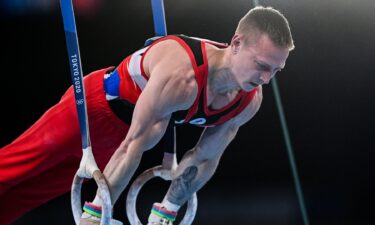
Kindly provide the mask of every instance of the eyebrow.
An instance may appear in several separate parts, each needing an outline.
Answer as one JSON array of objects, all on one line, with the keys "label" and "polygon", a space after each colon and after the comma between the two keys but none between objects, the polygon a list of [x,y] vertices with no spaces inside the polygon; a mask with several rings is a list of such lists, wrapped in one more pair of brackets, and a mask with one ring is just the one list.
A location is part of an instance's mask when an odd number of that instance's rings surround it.
[{"label": "eyebrow", "polygon": [[[256,62],[262,66],[269,68],[268,69],[272,68],[271,65],[270,65],[267,63],[261,60],[257,59],[255,59]],[[284,65],[280,66],[282,67],[277,67],[274,69],[279,70],[280,70],[284,68],[286,66]]]}]

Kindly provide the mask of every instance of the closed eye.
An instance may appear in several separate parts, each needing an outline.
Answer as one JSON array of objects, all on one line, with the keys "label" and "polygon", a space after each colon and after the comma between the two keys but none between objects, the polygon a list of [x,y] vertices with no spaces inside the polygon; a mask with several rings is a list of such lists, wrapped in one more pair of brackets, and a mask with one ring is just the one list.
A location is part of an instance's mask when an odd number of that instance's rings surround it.
[{"label": "closed eye", "polygon": [[271,70],[270,66],[259,62],[257,61],[255,61],[256,65],[258,70],[265,71],[267,72]]},{"label": "closed eye", "polygon": [[271,67],[271,66],[262,62],[260,62],[256,60],[254,61],[256,65],[258,70],[266,72],[270,72],[272,71],[272,75],[273,77],[276,73],[281,71],[283,69],[279,67],[278,67],[272,70]]}]

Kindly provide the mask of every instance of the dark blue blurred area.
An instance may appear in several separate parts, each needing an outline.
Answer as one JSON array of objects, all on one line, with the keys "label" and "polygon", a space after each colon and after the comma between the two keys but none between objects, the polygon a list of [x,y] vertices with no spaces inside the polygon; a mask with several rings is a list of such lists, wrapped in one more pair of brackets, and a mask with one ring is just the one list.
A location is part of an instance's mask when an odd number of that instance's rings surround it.
[{"label": "dark blue blurred area", "polygon": [[[375,220],[372,215],[375,184],[374,180],[375,76],[375,1],[369,0],[284,0],[260,0],[261,5],[272,6],[284,13],[290,23],[295,42],[296,48],[290,55],[286,67],[277,77],[310,219],[312,225],[374,225]],[[265,86],[262,108],[252,121],[242,127],[238,135],[226,151],[216,174],[198,194],[199,204],[195,225],[241,225],[246,224],[269,225],[301,225],[302,220],[271,87]],[[58,101],[70,83],[69,68],[63,27],[58,1],[1,0],[2,72],[0,93],[2,104],[2,116],[0,120],[0,146],[8,144],[30,126],[50,107]],[[85,74],[97,69],[119,64],[123,58],[143,45],[144,41],[153,35],[153,27],[150,1],[122,1],[76,0],[75,4],[77,25],[83,68]],[[165,0],[168,33],[190,35],[225,42],[229,42],[239,19],[252,7],[252,0]],[[19,220],[15,225],[64,224],[74,224],[71,216],[69,193],[32,211]],[[138,205],[139,214],[146,218],[153,202],[160,201],[167,188],[167,184],[158,180],[152,181],[142,190]],[[178,128],[178,150],[183,152],[192,147],[200,136],[201,128]],[[161,162],[162,154],[161,147],[157,146],[145,154],[137,174]],[[115,216],[125,221],[124,194],[116,204]],[[83,199],[91,199],[95,192],[95,185],[90,181],[85,185]]]},{"label": "dark blue blurred area", "polygon": [[[0,3],[0,8],[2,13],[6,15],[14,16],[27,15],[50,14],[56,13],[59,7],[59,0],[2,0]],[[96,13],[102,6],[103,0],[72,0],[75,8],[75,13],[78,15],[91,15]]]},{"label": "dark blue blurred area", "polygon": [[2,0],[0,4],[2,12],[7,14],[10,15],[29,14],[38,13],[48,13],[52,11],[57,7],[58,7],[58,0],[32,0],[34,1],[26,0]]}]

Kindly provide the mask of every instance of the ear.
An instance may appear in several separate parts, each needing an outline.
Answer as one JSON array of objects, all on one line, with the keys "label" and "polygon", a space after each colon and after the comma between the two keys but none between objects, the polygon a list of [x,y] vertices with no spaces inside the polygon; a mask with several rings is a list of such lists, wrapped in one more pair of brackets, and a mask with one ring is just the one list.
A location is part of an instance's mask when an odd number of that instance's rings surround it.
[{"label": "ear", "polygon": [[241,42],[242,42],[242,38],[240,34],[236,34],[232,37],[231,44],[231,49],[233,54],[237,54],[240,48]]}]

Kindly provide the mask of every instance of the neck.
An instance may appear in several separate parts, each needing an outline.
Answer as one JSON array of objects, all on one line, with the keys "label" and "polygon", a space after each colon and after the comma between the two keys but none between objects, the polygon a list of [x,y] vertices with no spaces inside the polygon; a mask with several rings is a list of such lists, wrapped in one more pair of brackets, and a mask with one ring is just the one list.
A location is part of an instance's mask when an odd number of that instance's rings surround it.
[{"label": "neck", "polygon": [[239,87],[232,74],[228,68],[222,68],[212,73],[210,77],[209,78],[209,82],[210,90],[215,94],[225,94],[239,89]]},{"label": "neck", "polygon": [[214,47],[212,48],[207,48],[209,69],[208,79],[208,83],[209,91],[214,95],[221,94],[219,95],[230,93],[234,91],[239,90],[240,88],[228,66],[230,62],[229,61],[229,57],[227,56],[229,53],[229,48],[225,49],[218,49]]}]

